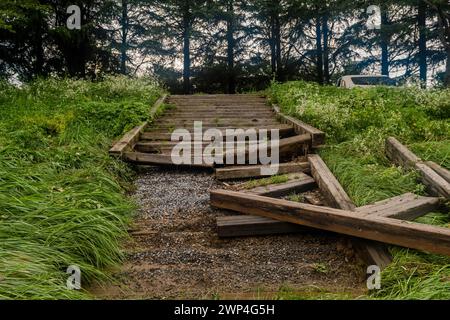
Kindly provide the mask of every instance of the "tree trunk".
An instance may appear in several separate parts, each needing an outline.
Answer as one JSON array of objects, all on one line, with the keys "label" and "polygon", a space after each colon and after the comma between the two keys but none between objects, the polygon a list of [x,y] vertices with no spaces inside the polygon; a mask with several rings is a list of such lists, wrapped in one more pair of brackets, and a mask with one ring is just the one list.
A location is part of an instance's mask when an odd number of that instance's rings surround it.
[{"label": "tree trunk", "polygon": [[325,84],[329,84],[330,82],[330,78],[329,57],[329,49],[328,45],[329,37],[328,16],[326,13],[322,18],[323,43],[323,54],[324,74],[324,80]]},{"label": "tree trunk", "polygon": [[322,36],[321,23],[320,18],[316,18],[316,55],[317,63],[316,61],[317,75],[317,79],[318,83],[322,85],[324,84],[323,67],[323,59],[322,40]]},{"label": "tree trunk", "polygon": [[382,9],[381,16],[381,71],[382,75],[390,76],[389,75],[389,51],[388,47],[389,43],[389,36],[387,28],[388,26],[388,20],[387,7],[383,5]]},{"label": "tree trunk", "polygon": [[272,77],[275,77],[276,75],[277,68],[276,63],[276,50],[275,23],[273,15],[272,15],[270,19],[270,26],[271,30],[270,33],[271,33],[269,41],[270,42],[271,58]]},{"label": "tree trunk", "polygon": [[127,51],[127,47],[128,25],[128,0],[122,0],[122,10],[121,25],[122,29],[121,54],[121,65],[120,69],[122,74],[126,74]]},{"label": "tree trunk", "polygon": [[446,87],[450,87],[450,47],[448,47],[446,51],[447,51],[446,71],[445,73],[444,80],[444,86]]},{"label": "tree trunk", "polygon": [[183,85],[185,94],[191,94],[191,87],[190,80],[191,74],[190,70],[191,66],[190,45],[191,23],[190,7],[186,2],[183,15],[183,37],[184,41],[183,52],[184,59],[183,78]]},{"label": "tree trunk", "polygon": [[33,38],[33,48],[35,59],[33,66],[33,71],[34,75],[40,76],[44,76],[44,63],[45,59],[44,55],[43,34],[45,32],[43,29],[43,18],[41,14],[37,14],[35,29],[35,34]]},{"label": "tree trunk", "polygon": [[234,62],[235,56],[234,57],[235,45],[235,41],[234,36],[235,28],[234,5],[234,0],[228,0],[227,12],[228,16],[227,17],[227,58],[228,80],[228,94],[236,94],[236,82],[234,66]]},{"label": "tree trunk", "polygon": [[426,24],[426,11],[427,7],[425,2],[423,0],[419,0],[418,9],[418,14],[417,18],[419,31],[419,56],[420,78],[423,86],[426,87],[427,83],[427,47]]},{"label": "tree trunk", "polygon": [[275,23],[274,29],[275,31],[275,39],[276,53],[275,51],[276,57],[276,75],[277,81],[283,81],[282,59],[281,44],[281,27],[279,15],[277,10],[274,17]]}]

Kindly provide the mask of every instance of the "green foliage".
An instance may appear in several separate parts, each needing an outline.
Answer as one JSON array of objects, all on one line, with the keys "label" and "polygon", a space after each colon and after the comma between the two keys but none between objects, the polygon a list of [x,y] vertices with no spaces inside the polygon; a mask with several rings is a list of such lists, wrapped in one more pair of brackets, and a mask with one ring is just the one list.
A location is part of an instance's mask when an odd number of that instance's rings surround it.
[{"label": "green foliage", "polygon": [[114,138],[145,120],[149,109],[161,93],[156,83],[146,80],[133,80],[126,78],[110,78],[102,82],[95,83],[62,79],[39,80],[21,89],[0,84],[0,210],[0,299],[54,299],[87,298],[86,293],[66,290],[65,285],[67,277],[65,272],[69,265],[79,265],[82,272],[82,282],[83,288],[94,280],[104,280],[108,276],[103,270],[114,265],[121,260],[120,241],[127,236],[126,226],[135,206],[125,195],[132,177],[131,171],[122,163],[110,158],[107,152]]},{"label": "green foliage", "polygon": [[251,189],[259,187],[263,187],[271,185],[280,184],[285,183],[289,181],[289,175],[276,175],[278,176],[274,176],[266,178],[252,180],[246,183],[245,182],[244,188],[247,189]]},{"label": "green foliage", "polygon": [[[450,169],[450,90],[425,90],[418,88],[387,88],[383,87],[350,90],[313,84],[304,82],[292,82],[284,84],[273,84],[269,91],[272,100],[280,105],[283,112],[294,116],[326,132],[328,145],[320,154],[358,207],[408,192],[424,194],[426,189],[418,181],[417,172],[409,172],[391,165],[384,155],[384,141],[389,136],[394,136],[410,146],[422,159],[434,161]],[[450,258],[426,254],[407,249],[393,248],[395,260],[382,275],[382,290],[372,293],[373,297],[379,299],[450,299]],[[418,222],[445,226],[449,226],[450,220],[448,213],[432,213],[418,220]]]}]

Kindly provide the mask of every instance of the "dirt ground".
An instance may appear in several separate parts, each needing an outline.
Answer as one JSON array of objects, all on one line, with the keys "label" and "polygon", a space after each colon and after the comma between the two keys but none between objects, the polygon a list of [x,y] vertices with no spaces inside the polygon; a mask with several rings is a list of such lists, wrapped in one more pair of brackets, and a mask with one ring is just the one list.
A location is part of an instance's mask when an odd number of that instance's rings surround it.
[{"label": "dirt ground", "polygon": [[215,229],[215,217],[233,213],[212,209],[209,205],[209,189],[225,187],[208,173],[188,171],[169,171],[159,168],[147,168],[140,173],[136,183],[137,190],[134,196],[141,208],[131,231],[133,240],[126,245],[127,260],[120,269],[114,272],[115,283],[104,286],[97,286],[90,291],[98,297],[105,299],[266,299],[283,298],[282,292],[290,292],[303,296],[327,293],[345,293],[355,297],[364,294],[364,276],[353,255],[348,239],[331,233],[313,231],[295,235],[243,238],[222,240],[217,237]]}]

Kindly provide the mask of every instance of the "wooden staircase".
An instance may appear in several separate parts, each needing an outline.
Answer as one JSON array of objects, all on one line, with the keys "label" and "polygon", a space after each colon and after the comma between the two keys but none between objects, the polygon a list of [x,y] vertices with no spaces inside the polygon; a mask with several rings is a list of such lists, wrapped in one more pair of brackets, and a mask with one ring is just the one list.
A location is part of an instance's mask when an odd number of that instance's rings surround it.
[{"label": "wooden staircase", "polygon": [[[183,146],[189,147],[193,150],[200,148],[204,150],[213,142],[202,134],[193,135],[197,132],[205,132],[211,129],[219,130],[222,134],[223,141],[245,139],[249,143],[258,143],[248,136],[247,130],[254,129],[257,134],[269,131],[269,139],[271,130],[278,130],[280,138],[280,154],[282,162],[289,162],[299,156],[306,156],[311,148],[323,142],[324,134],[318,130],[292,118],[282,115],[276,106],[270,106],[264,96],[251,94],[247,95],[205,95],[185,96],[175,95],[159,100],[153,109],[159,109],[164,103],[166,111],[154,120],[152,124],[146,123],[134,129],[123,137],[109,152],[113,155],[120,156],[125,160],[132,163],[144,165],[184,166],[213,168],[228,167],[235,164],[228,162],[234,157],[228,157],[227,163],[227,154],[224,149],[224,163],[207,163],[201,160],[197,161],[191,153],[192,163],[186,164],[175,164],[172,160],[172,152],[175,147],[180,145],[180,141],[172,141],[174,130],[184,130],[192,135],[191,141],[183,142]],[[236,148],[233,152],[236,156],[245,154],[248,163],[251,153],[248,146],[244,149]],[[227,134],[231,130],[237,130],[241,131]],[[201,131],[198,125],[201,121]]]}]

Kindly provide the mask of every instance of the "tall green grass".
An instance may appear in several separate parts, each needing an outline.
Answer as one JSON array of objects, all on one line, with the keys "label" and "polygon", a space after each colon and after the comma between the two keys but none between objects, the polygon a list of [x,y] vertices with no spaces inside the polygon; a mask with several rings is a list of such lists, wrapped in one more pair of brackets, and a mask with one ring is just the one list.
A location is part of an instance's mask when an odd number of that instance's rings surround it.
[{"label": "tall green grass", "polygon": [[[450,169],[450,90],[425,90],[418,88],[378,88],[350,90],[328,86],[322,87],[313,83],[299,82],[290,82],[283,84],[273,84],[269,90],[272,100],[280,105],[283,112],[297,117],[326,132],[327,136],[328,146],[320,152],[322,156],[356,204],[361,206],[402,194],[406,192],[425,193],[425,187],[418,182],[418,173],[405,171],[392,165],[384,156],[384,142],[387,137],[394,136],[406,144],[423,159],[435,161]],[[426,254],[399,248],[392,248],[396,260],[383,273],[383,287],[381,291],[372,293],[371,297],[382,299],[450,299],[450,258]],[[419,222],[449,226],[450,218],[448,213],[433,213],[420,219]]]},{"label": "tall green grass", "polygon": [[150,80],[135,80],[118,77],[94,83],[88,81],[59,79],[38,80],[20,89],[1,83],[0,90],[0,299],[77,299],[90,298],[85,292],[70,291],[66,288],[67,268],[71,265],[78,265],[82,272],[82,283],[84,287],[94,280],[107,280],[105,269],[118,263],[122,257],[120,243],[127,236],[126,227],[135,206],[126,196],[133,174],[124,164],[109,157],[108,150],[114,139],[146,119],[150,107],[162,93],[158,84]]}]

